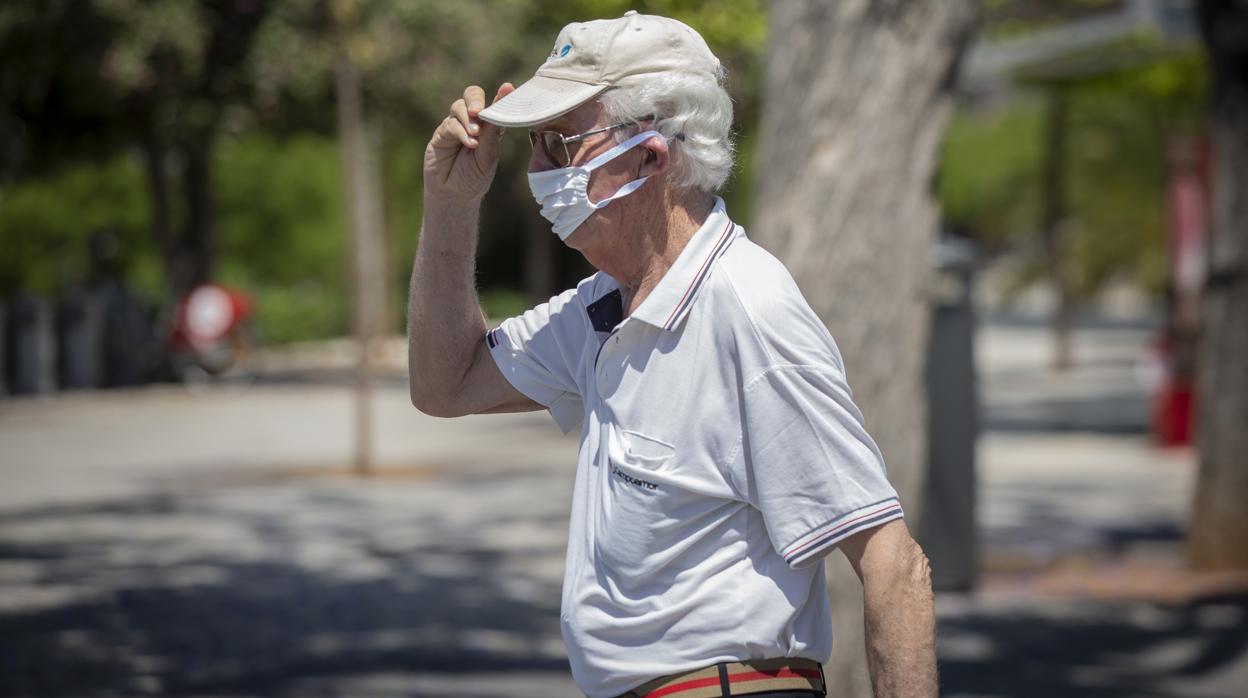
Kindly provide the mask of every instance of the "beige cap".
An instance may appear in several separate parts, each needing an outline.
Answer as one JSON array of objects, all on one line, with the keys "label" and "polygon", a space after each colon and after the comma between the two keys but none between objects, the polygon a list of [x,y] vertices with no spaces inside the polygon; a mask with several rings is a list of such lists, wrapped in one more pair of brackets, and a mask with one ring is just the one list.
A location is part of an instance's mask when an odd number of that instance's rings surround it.
[{"label": "beige cap", "polygon": [[549,56],[532,78],[507,96],[480,112],[480,118],[503,127],[524,127],[546,122],[572,110],[610,88],[658,73],[672,72],[717,75],[721,65],[698,32],[677,20],[629,11],[622,18],[569,24],[562,29]]}]

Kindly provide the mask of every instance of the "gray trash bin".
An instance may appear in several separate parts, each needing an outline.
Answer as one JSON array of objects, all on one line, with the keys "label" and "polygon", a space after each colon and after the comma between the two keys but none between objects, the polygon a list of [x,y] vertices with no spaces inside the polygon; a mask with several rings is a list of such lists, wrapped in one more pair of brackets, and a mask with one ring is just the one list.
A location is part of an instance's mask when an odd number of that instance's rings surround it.
[{"label": "gray trash bin", "polygon": [[929,466],[918,539],[930,561],[933,589],[940,591],[967,591],[974,586],[977,562],[975,448],[979,422],[974,349],[975,323],[972,298],[976,253],[972,244],[963,238],[941,238],[934,250],[935,281],[926,375],[929,413]]}]

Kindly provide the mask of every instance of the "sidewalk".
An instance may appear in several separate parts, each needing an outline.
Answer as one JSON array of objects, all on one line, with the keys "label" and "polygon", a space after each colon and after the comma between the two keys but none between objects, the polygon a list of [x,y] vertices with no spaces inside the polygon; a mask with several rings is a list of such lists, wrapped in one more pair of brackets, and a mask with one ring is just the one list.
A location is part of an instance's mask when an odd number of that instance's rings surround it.
[{"label": "sidewalk", "polygon": [[344,465],[350,446],[351,391],[345,387],[284,385],[191,393],[171,386],[121,394],[82,394],[0,403],[0,580],[0,681],[6,695],[350,696],[576,696],[559,635],[558,609],[575,442],[561,436],[544,413],[439,420],[417,413],[403,388],[383,387],[376,398],[378,473],[366,480],[351,476]]},{"label": "sidewalk", "polygon": [[1076,369],[1064,375],[1047,370],[1049,342],[1045,328],[988,326],[977,342],[987,429],[978,446],[981,575],[975,593],[937,596],[938,648],[943,696],[1089,696],[1240,696],[1248,680],[1248,578],[1242,574],[1195,574],[1182,567],[1182,544],[1197,471],[1192,449],[1161,450],[1151,445],[1147,432],[1147,397],[1138,377],[1138,362],[1149,335],[1144,330],[1083,328],[1076,333]]}]

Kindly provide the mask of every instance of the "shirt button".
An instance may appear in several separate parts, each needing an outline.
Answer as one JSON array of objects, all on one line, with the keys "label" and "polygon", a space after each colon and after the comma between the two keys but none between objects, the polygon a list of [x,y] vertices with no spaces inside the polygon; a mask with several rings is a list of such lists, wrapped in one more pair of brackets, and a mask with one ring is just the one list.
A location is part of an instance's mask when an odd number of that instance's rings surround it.
[{"label": "shirt button", "polygon": [[618,344],[620,340],[619,336],[616,336],[615,339],[615,343]]}]

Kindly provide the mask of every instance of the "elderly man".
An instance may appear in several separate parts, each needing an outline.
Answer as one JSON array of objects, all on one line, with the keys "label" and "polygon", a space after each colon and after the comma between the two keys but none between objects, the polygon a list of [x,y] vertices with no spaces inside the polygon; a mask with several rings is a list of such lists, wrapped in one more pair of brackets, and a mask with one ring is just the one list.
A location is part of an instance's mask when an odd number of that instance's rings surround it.
[{"label": "elderly man", "polygon": [[[438,417],[547,409],[565,434],[579,428],[580,440],[562,599],[562,631],[576,682],[588,696],[824,696],[822,669],[833,643],[822,557],[838,547],[863,581],[869,664],[876,696],[936,695],[934,621],[927,559],[910,536],[879,452],[853,402],[839,350],[781,263],[748,238],[715,194],[732,170],[731,101],[723,86],[723,69],[698,33],[678,21],[630,12],[620,19],[568,24],[534,77],[517,89],[504,83],[488,108],[481,88],[469,87],[434,133],[424,160],[424,221],[411,279],[409,361],[413,405]],[[474,263],[479,207],[494,175],[504,127],[531,127],[530,186],[554,233],[600,270],[566,291],[489,331],[474,291]]]}]

